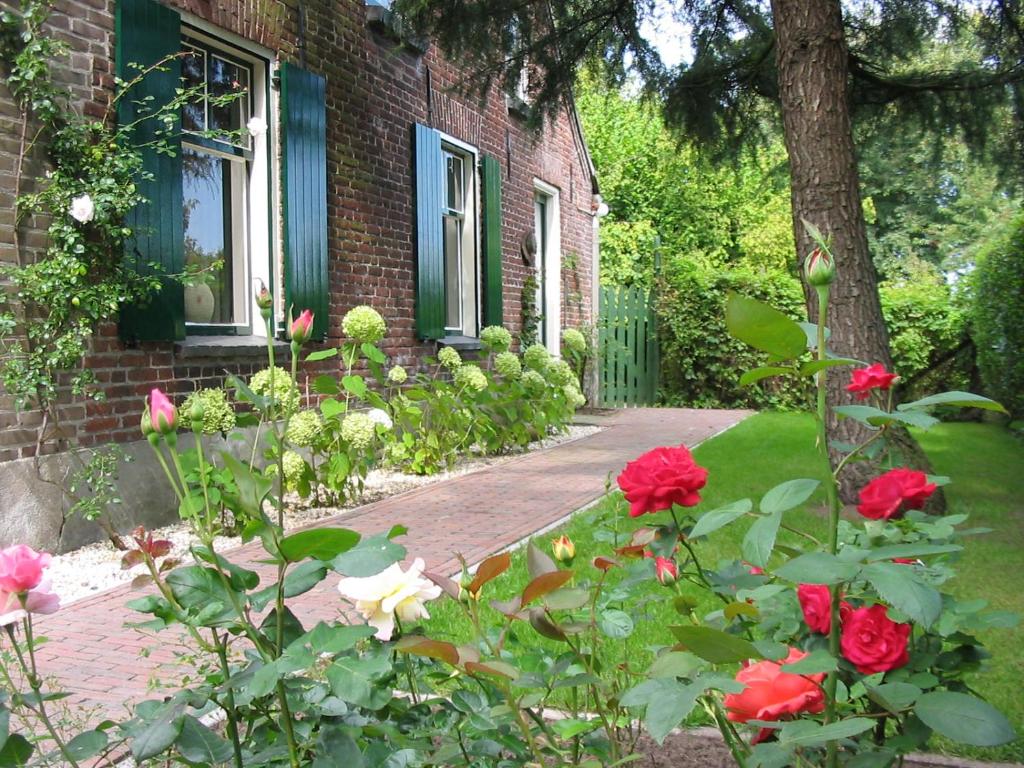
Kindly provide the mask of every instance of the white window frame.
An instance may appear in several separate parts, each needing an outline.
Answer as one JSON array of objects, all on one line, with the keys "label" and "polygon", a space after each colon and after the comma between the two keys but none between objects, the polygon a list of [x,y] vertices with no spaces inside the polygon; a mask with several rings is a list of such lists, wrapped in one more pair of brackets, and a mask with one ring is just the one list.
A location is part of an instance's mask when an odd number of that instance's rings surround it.
[{"label": "white window frame", "polygon": [[[460,305],[460,323],[459,327],[447,325],[448,308],[446,295],[445,316],[445,333],[450,336],[457,335],[477,337],[480,326],[480,285],[481,281],[479,236],[480,216],[480,186],[478,181],[479,151],[473,146],[446,134],[440,133],[442,152],[461,155],[463,159],[463,227],[460,254],[461,298]],[[448,215],[446,207],[441,217]],[[444,194],[447,200],[447,183]],[[465,258],[468,253],[472,254],[471,258]]]},{"label": "white window frame", "polygon": [[[279,217],[273,214],[280,198],[279,175],[276,171],[278,95],[269,85],[278,67],[275,52],[228,31],[216,27],[188,12],[181,12],[182,35],[215,48],[231,48],[230,53],[251,65],[252,72],[250,115],[262,118],[269,127],[262,135],[251,137],[251,158],[248,162],[248,176],[240,224],[233,218],[234,234],[241,236],[244,244],[242,276],[236,279],[232,289],[241,293],[245,317],[230,324],[200,324],[186,323],[186,330],[189,326],[207,329],[220,327],[241,334],[266,337],[266,328],[255,300],[259,285],[265,285],[275,296],[275,317],[281,317],[283,312],[283,285],[280,269],[275,273],[272,265],[279,264],[278,257],[281,234]],[[197,144],[192,146],[204,152],[216,154],[207,147]],[[187,133],[182,143],[189,144]]]},{"label": "white window frame", "polygon": [[537,305],[544,322],[544,337],[541,341],[554,356],[560,355],[561,306],[561,273],[562,269],[561,244],[560,189],[538,178],[533,178],[534,202],[539,197],[545,198],[545,217],[544,226],[546,237],[542,243],[538,237],[537,248],[537,261],[538,271],[543,264],[544,273],[540,282],[544,293],[538,288]]}]

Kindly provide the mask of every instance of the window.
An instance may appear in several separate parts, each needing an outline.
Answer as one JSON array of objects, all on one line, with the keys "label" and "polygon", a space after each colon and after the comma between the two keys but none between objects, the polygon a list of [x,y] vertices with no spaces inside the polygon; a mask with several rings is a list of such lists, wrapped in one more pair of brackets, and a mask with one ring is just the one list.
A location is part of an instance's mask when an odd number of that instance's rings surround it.
[{"label": "window", "polygon": [[536,269],[538,286],[537,305],[540,318],[540,339],[553,354],[559,354],[560,348],[561,254],[560,231],[560,203],[558,189],[539,180],[535,180],[534,207],[535,238],[537,245]]},{"label": "window", "polygon": [[445,333],[475,336],[477,332],[477,285],[478,279],[476,237],[476,193],[475,154],[465,148],[442,142],[444,175],[444,198],[442,208],[442,235],[444,263]]},{"label": "window", "polygon": [[200,95],[182,109],[182,172],[184,257],[186,266],[204,271],[206,282],[185,288],[185,322],[189,333],[261,333],[263,324],[251,322],[258,316],[252,304],[255,286],[260,281],[270,286],[270,235],[267,212],[269,201],[269,163],[266,131],[247,130],[253,117],[264,127],[267,123],[267,60],[211,39],[195,29],[182,35],[182,78],[184,86],[198,89]]}]

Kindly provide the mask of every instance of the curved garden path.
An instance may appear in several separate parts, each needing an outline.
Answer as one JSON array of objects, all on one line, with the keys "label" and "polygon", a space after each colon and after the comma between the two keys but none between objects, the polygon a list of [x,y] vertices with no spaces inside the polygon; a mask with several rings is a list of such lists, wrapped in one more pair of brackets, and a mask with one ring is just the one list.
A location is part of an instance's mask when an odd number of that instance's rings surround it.
[{"label": "curved garden path", "polygon": [[[607,427],[601,433],[516,458],[491,467],[375,502],[338,516],[319,521],[314,527],[344,526],[369,535],[388,531],[395,524],[407,526],[409,533],[399,540],[413,557],[422,557],[430,570],[447,574],[458,570],[457,552],[473,563],[559,521],[602,495],[610,473],[617,473],[627,461],[655,446],[684,444],[692,446],[740,422],[750,411],[667,409],[627,409],[594,420]],[[37,633],[49,639],[38,655],[41,673],[72,694],[68,704],[85,709],[86,718],[126,716],[128,704],[159,694],[149,686],[155,679],[178,680],[182,672],[175,659],[184,650],[175,631],[144,635],[126,624],[147,618],[124,607],[127,601],[146,593],[126,585],[89,597],[37,621]],[[334,590],[337,578],[328,578],[308,593],[289,601],[289,606],[306,626],[339,617],[343,605]],[[270,567],[256,563],[266,555],[258,541],[226,553],[232,560],[259,570],[264,585],[273,581]]]}]

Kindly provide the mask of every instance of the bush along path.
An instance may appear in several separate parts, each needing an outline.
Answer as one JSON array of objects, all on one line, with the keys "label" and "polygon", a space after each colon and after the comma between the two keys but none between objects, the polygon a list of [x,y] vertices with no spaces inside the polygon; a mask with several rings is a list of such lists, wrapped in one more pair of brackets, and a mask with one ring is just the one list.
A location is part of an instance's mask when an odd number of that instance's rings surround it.
[{"label": "bush along path", "polygon": [[[596,435],[518,458],[497,466],[392,497],[317,523],[311,530],[332,528],[342,525],[367,537],[388,532],[398,524],[409,530],[398,540],[412,557],[422,558],[429,570],[449,574],[459,569],[458,553],[472,564],[558,521],[604,494],[609,471],[646,450],[665,443],[694,445],[734,425],[751,413],[746,411],[669,409],[620,411],[608,419],[608,427]],[[127,707],[150,696],[149,685],[155,678],[172,687],[188,669],[177,657],[187,649],[185,636],[168,631],[142,634],[128,625],[146,618],[125,605],[156,590],[142,591],[123,586],[70,605],[55,614],[35,619],[36,633],[47,638],[36,653],[41,676],[54,679],[54,687],[73,693],[68,701],[97,721],[102,716],[124,716]],[[320,621],[337,621],[345,607],[336,590],[338,578],[327,578],[310,591],[289,600],[289,608],[307,628]],[[275,566],[259,564],[267,555],[259,541],[226,553],[233,564],[258,572],[262,584],[273,584]]]}]

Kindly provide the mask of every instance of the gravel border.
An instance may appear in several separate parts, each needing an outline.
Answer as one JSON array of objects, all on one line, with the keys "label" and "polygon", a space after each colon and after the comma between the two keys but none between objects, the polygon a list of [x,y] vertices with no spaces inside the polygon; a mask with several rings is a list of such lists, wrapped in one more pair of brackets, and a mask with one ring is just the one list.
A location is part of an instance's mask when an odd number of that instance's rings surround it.
[{"label": "gravel border", "polygon": [[[451,469],[427,477],[377,469],[371,471],[367,476],[363,495],[354,503],[338,507],[307,507],[296,496],[290,499],[285,511],[285,529],[289,530],[310,525],[320,520],[355,510],[364,505],[411,490],[489,468],[516,459],[527,453],[550,448],[594,435],[604,429],[599,426],[573,424],[566,432],[530,444],[525,451],[504,456],[464,459]],[[136,570],[124,571],[119,567],[124,552],[116,550],[109,541],[104,540],[52,558],[47,573],[64,606],[130,581],[138,574]],[[178,522],[152,531],[154,538],[172,541],[172,553],[183,558],[191,545],[199,542],[186,523]],[[215,548],[221,551],[241,545],[239,537],[222,537],[215,538]]]}]

